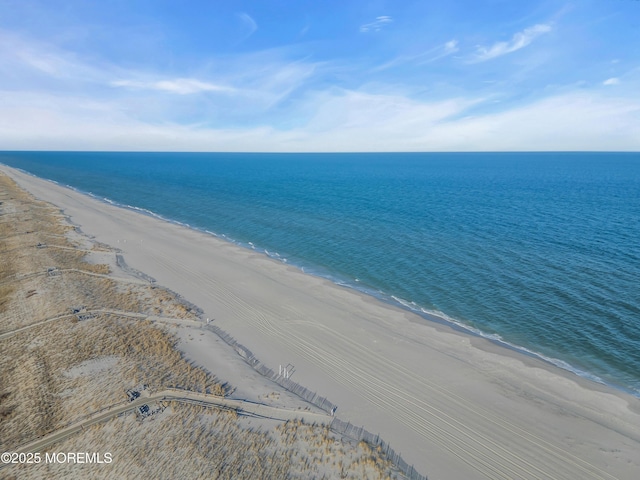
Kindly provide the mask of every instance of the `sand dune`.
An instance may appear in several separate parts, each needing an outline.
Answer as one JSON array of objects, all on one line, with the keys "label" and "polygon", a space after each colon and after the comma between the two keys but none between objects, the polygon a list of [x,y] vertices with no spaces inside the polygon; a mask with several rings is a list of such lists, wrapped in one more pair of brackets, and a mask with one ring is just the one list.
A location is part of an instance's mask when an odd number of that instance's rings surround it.
[{"label": "sand dune", "polygon": [[[97,201],[90,197],[2,166],[18,183],[39,198],[55,204],[98,241],[120,249],[128,264],[202,308],[206,317],[238,339],[273,369],[288,362],[296,366],[293,379],[338,404],[338,416],[382,435],[410,463],[430,478],[635,479],[640,471],[640,399],[588,381],[544,363],[497,346],[484,339],[473,337],[425,320],[354,291],[305,274],[292,267],[205,234]],[[190,352],[195,362],[206,367],[216,355],[202,349]]]},{"label": "sand dune", "polygon": [[[71,226],[55,206],[35,200],[5,175],[0,173],[0,395],[0,451],[4,452],[0,468],[0,478],[40,479],[73,478],[250,478],[395,478],[396,465],[405,466],[389,449],[375,448],[334,431],[335,417],[319,410],[260,375],[198,317],[199,310],[129,267],[113,249],[89,239]],[[207,360],[207,371],[176,349],[178,343],[195,358]],[[212,373],[216,370],[225,377],[219,381]]]}]

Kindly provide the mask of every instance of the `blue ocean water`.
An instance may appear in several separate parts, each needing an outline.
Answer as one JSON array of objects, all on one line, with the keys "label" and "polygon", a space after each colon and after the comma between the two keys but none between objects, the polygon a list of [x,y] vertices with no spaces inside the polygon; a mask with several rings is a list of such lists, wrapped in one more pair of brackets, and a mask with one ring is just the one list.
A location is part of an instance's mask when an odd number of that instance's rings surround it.
[{"label": "blue ocean water", "polygon": [[465,328],[539,356],[571,370],[640,395],[640,154],[632,153],[258,154],[0,152],[0,162],[123,205],[138,208],[259,250],[310,272],[428,315],[434,313]]}]

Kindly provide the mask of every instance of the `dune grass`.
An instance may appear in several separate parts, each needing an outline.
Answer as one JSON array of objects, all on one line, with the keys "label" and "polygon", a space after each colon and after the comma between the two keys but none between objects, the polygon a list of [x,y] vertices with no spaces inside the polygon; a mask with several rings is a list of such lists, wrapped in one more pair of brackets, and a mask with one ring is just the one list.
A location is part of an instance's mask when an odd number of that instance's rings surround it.
[{"label": "dune grass", "polygon": [[[190,363],[176,347],[176,337],[158,323],[114,314],[100,314],[82,321],[70,312],[106,309],[176,318],[197,319],[193,309],[162,287],[129,283],[87,275],[81,272],[109,274],[110,266],[87,261],[87,242],[64,219],[58,210],[33,198],[0,173],[0,251],[4,252],[0,266],[0,333],[30,327],[0,341],[0,450],[7,451],[113,405],[127,401],[126,391],[147,385],[152,391],[172,387],[223,395],[228,391],[212,373]],[[334,435],[328,428],[295,421],[286,423],[245,418],[220,410],[171,402],[163,412],[141,420],[131,413],[81,431],[50,450],[58,452],[112,452],[113,463],[99,465],[45,464],[8,467],[1,472],[3,478],[216,478],[220,479],[255,478],[389,478],[398,475],[390,463],[364,443],[356,444]],[[50,266],[64,272],[53,277],[45,273]],[[108,253],[108,246],[100,245],[92,249]],[[37,247],[54,243],[61,248]]]}]

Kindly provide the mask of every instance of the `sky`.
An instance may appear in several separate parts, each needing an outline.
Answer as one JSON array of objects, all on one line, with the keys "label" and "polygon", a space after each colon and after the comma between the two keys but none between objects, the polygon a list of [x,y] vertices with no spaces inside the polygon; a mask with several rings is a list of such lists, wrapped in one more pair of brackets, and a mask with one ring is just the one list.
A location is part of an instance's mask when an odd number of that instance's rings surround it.
[{"label": "sky", "polygon": [[484,0],[410,1],[203,0],[181,1],[156,0],[0,0],[0,150],[210,151],[307,152],[365,151],[640,151],[640,0]]}]

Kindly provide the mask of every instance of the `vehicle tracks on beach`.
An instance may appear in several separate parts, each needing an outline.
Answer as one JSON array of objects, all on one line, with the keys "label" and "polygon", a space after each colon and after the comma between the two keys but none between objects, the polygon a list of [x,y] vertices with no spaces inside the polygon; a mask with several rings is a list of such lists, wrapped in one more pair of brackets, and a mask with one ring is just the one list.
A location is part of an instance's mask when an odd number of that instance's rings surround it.
[{"label": "vehicle tracks on beach", "polygon": [[[310,362],[366,402],[372,404],[433,444],[446,450],[488,478],[502,478],[506,479],[587,478],[610,480],[615,477],[573,454],[558,442],[550,443],[534,433],[506,420],[496,412],[476,406],[448,389],[421,376],[390,359],[381,359],[371,349],[352,338],[345,339],[337,332],[322,325],[295,318],[302,314],[292,308],[284,307],[290,314],[290,318],[283,318],[282,309],[276,310],[268,302],[253,298],[246,300],[241,298],[228,286],[203,272],[190,269],[157,250],[150,249],[148,253],[165,269],[193,285],[194,280],[199,291],[223,305],[250,326]],[[303,334],[295,327],[299,322],[314,326],[314,335]],[[448,412],[465,411],[465,424]],[[500,441],[509,438],[509,443]]]},{"label": "vehicle tracks on beach", "polygon": [[[331,358],[340,358],[316,347],[316,342],[303,341],[299,336],[294,338],[293,345],[301,345],[300,353],[306,352],[313,360],[331,371],[332,376],[341,378],[344,384],[359,393],[366,392],[366,398],[419,434],[427,434],[438,440],[439,444],[455,454],[463,450],[467,461],[469,456],[491,469],[492,476],[504,474],[505,478],[518,478],[525,472],[524,478],[561,478],[561,473],[568,465],[573,466],[565,478],[575,478],[576,471],[594,478],[615,478],[557,446],[549,447],[540,439],[511,425],[505,425],[498,416],[480,412],[447,391],[432,384],[422,381],[416,375],[398,368],[393,372],[389,372],[396,381],[392,385],[369,373],[371,365],[376,371],[383,372],[387,362],[375,364],[365,348],[360,348],[357,357],[366,360],[345,367],[345,362],[331,362]],[[464,409],[483,422],[462,423],[436,404],[450,408],[452,401],[458,409]],[[398,385],[417,382],[428,388],[430,403],[406,390],[398,390]],[[521,439],[521,446],[513,444],[503,445],[493,439],[504,438],[504,429]],[[532,450],[537,450],[548,458],[543,470],[530,461]],[[484,461],[478,456],[487,451],[491,454]],[[436,419],[447,428],[441,428],[430,419]],[[502,467],[502,471],[494,471],[497,465]],[[353,349],[355,344],[349,344],[348,348]],[[441,397],[439,402],[435,394]],[[517,450],[523,451],[519,456]]]}]

